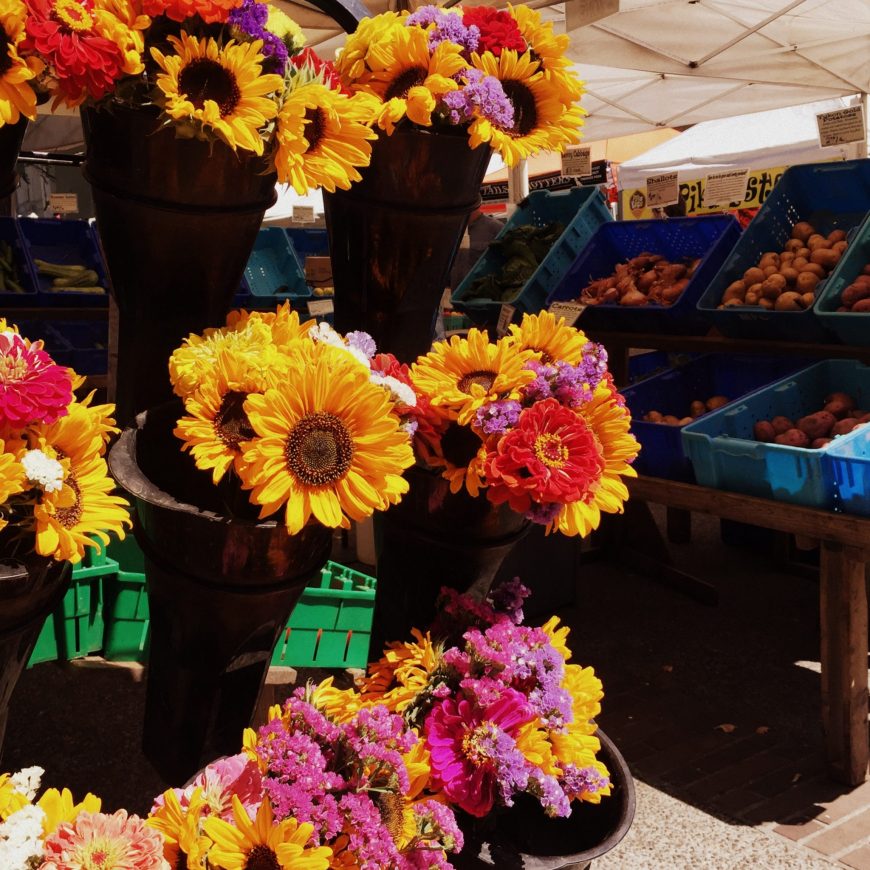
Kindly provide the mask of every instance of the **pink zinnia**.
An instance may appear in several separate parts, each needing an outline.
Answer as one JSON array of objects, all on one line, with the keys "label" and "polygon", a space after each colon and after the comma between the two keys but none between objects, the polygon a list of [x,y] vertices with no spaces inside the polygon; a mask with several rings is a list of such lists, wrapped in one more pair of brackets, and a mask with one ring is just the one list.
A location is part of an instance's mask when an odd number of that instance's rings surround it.
[{"label": "pink zinnia", "polygon": [[66,415],[68,406],[72,400],[72,383],[69,370],[56,364],[42,348],[41,340],[29,345],[21,336],[10,331],[2,331],[0,335],[0,424],[7,423],[17,428],[35,422],[49,424]]},{"label": "pink zinnia", "polygon": [[466,698],[444,700],[432,710],[425,722],[426,743],[430,752],[433,775],[450,801],[472,815],[482,817],[490,811],[500,795],[506,803],[512,793],[524,790],[528,781],[529,765],[522,753],[517,749],[514,738],[519,728],[532,718],[533,714],[525,697],[514,689],[505,689],[494,703],[482,709]]},{"label": "pink zinnia", "polygon": [[[249,758],[244,752],[235,756],[219,759],[206,767],[183,789],[174,789],[182,808],[187,808],[191,797],[196,788],[201,788],[203,797],[206,803],[205,814],[218,816],[232,822],[234,817],[232,802],[233,795],[237,796],[250,815],[255,815],[263,796],[262,778],[257,763]],[[155,800],[154,809],[161,807],[163,803],[163,796],[159,795]]]},{"label": "pink zinnia", "polygon": [[168,862],[163,857],[163,837],[158,831],[145,825],[142,819],[122,809],[112,815],[83,811],[71,822],[62,823],[56,831],[46,839],[44,858],[39,870],[170,870]]}]

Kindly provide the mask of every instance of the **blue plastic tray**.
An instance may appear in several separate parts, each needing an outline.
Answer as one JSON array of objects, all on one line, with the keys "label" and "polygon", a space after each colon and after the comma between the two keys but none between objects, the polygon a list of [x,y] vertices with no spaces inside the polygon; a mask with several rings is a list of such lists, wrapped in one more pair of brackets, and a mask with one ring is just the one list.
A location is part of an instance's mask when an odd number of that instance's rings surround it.
[{"label": "blue plastic tray", "polygon": [[684,428],[682,432],[683,448],[692,463],[697,482],[702,485],[814,507],[832,509],[836,503],[834,478],[829,454],[834,444],[818,449],[806,449],[756,442],[752,439],[753,423],[780,415],[794,419],[822,409],[825,395],[839,390],[851,394],[862,408],[870,408],[870,366],[847,360],[829,360],[814,365],[744,397],[739,401],[709,414]]},{"label": "blue plastic tray", "polygon": [[105,374],[108,369],[108,321],[53,321],[51,325],[53,330],[60,335],[71,348],[72,360],[71,364],[78,374]]},{"label": "blue plastic tray", "polygon": [[797,341],[829,340],[831,335],[812,309],[796,312],[777,312],[754,308],[717,309],[725,290],[733,281],[741,279],[746,269],[756,266],[764,252],[781,252],[796,222],[809,221],[820,232],[826,235],[835,229],[851,230],[862,222],[870,209],[870,159],[802,165],[789,168],[766,200],[699,301],[698,308],[702,315],[724,335],[742,338],[778,338]]},{"label": "blue plastic tray", "polygon": [[564,225],[565,229],[535,272],[514,299],[501,301],[476,300],[470,296],[471,285],[478,278],[498,271],[503,263],[501,256],[491,249],[486,251],[451,296],[451,306],[466,313],[477,323],[497,322],[502,303],[506,302],[516,307],[519,313],[540,311],[550,291],[561,279],[599,226],[612,220],[612,215],[596,187],[579,187],[560,192],[534,191],[520,204],[497,238],[517,227],[533,224],[539,226],[556,221]]},{"label": "blue plastic tray", "polygon": [[302,262],[308,256],[328,256],[329,249],[328,233],[326,229],[316,229],[286,228],[285,231],[290,240],[297,255]]},{"label": "blue plastic tray", "polygon": [[[38,288],[40,305],[54,307],[104,307],[108,306],[108,285],[106,273],[95,236],[86,220],[23,219],[18,220],[20,233],[24,243],[30,269]],[[35,264],[36,258],[62,265],[80,264],[95,271],[99,278],[99,283],[107,292],[99,295],[77,292],[73,289],[61,292],[52,289],[52,277],[39,274]]]},{"label": "blue plastic tray", "polygon": [[642,474],[674,480],[693,481],[692,467],[683,450],[680,427],[643,421],[643,416],[653,410],[680,418],[688,416],[691,402],[695,400],[705,401],[711,397],[721,395],[733,401],[802,367],[798,361],[754,356],[710,355],[701,357],[668,371],[648,378],[622,391],[632,415],[631,430],[643,448],[633,466]]},{"label": "blue plastic tray", "polygon": [[284,229],[277,227],[266,227],[259,231],[254,247],[245,270],[245,279],[253,295],[257,297],[267,297],[278,301],[286,299],[308,299],[311,293],[305,278],[302,266]]},{"label": "blue plastic tray", "polygon": [[863,270],[864,266],[870,263],[870,217],[868,217],[851,240],[847,249],[834,271],[827,280],[823,290],[814,306],[815,315],[832,333],[845,343],[858,346],[870,346],[870,318],[867,313],[837,312],[842,293]]},{"label": "blue plastic tray", "polygon": [[675,218],[665,220],[621,221],[604,224],[597,229],[587,245],[546,301],[547,306],[557,301],[578,299],[582,290],[594,279],[611,277],[617,265],[643,253],[655,253],[673,261],[688,257],[703,259],[679,299],[671,307],[656,306],[629,307],[616,304],[590,306],[582,313],[579,325],[588,330],[607,329],[635,332],[689,333],[706,330],[706,324],[696,308],[698,300],[740,237],[740,225],[732,215],[719,216]]},{"label": "blue plastic tray", "polygon": [[43,320],[37,321],[16,321],[14,317],[9,320],[17,325],[21,335],[33,341],[42,340],[44,344],[44,348],[56,363],[63,366],[73,366],[74,362],[72,346],[54,327],[53,322]]},{"label": "blue plastic tray", "polygon": [[0,241],[9,243],[12,249],[13,259],[18,271],[18,282],[24,291],[23,293],[7,292],[0,292],[0,310],[17,307],[34,307],[38,306],[36,285],[18,228],[18,223],[14,217],[0,217]]},{"label": "blue plastic tray", "polygon": [[835,440],[829,447],[829,455],[837,488],[839,507],[846,513],[870,516],[870,425],[865,425],[842,437]]}]

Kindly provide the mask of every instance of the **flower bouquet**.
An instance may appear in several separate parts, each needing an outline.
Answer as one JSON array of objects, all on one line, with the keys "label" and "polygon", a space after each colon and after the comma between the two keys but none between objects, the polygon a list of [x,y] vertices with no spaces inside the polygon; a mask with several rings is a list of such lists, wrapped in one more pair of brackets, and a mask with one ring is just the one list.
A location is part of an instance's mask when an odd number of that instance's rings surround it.
[{"label": "flower bouquet", "polygon": [[93,393],[80,400],[73,394],[85,381],[68,368],[57,365],[44,349],[42,341],[32,341],[18,333],[18,329],[0,317],[0,746],[5,729],[7,704],[18,679],[31,654],[43,621],[63,596],[68,584],[67,562],[78,563],[88,548],[98,547],[96,539],[108,544],[110,532],[124,538],[124,527],[130,524],[126,501],[112,493],[114,486],[104,458],[109,434],[115,432],[111,405],[93,405]]}]

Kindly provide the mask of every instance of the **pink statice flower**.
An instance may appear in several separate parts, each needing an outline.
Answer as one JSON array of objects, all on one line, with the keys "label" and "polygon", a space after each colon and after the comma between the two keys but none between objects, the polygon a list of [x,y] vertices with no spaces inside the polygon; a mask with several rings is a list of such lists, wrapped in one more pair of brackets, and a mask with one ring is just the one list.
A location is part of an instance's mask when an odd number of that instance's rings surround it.
[{"label": "pink statice flower", "polygon": [[426,744],[430,752],[433,776],[450,801],[472,815],[482,817],[489,813],[497,800],[510,807],[514,794],[525,790],[535,769],[518,748],[514,739],[520,727],[532,719],[533,713],[523,695],[512,689],[505,689],[495,702],[485,707],[479,706],[463,696],[446,699],[433,708],[425,723]]},{"label": "pink statice flower", "polygon": [[36,422],[49,424],[66,415],[68,407],[72,400],[72,377],[69,369],[57,365],[44,349],[41,341],[30,343],[16,333],[7,330],[0,332],[0,424],[6,423],[17,428]]},{"label": "pink statice flower", "polygon": [[[261,802],[263,794],[262,778],[257,763],[243,753],[237,755],[217,760],[205,768],[183,789],[174,789],[182,808],[187,808],[191,797],[197,788],[201,788],[206,804],[205,814],[218,816],[228,821],[233,821],[232,797],[237,795],[250,816],[255,816]],[[154,810],[162,806],[163,798],[161,794],[155,799]]]},{"label": "pink statice flower", "polygon": [[115,814],[80,812],[73,822],[64,822],[45,841],[44,859],[39,870],[171,870],[163,856],[163,837],[158,831],[145,825],[142,819],[119,809]]}]

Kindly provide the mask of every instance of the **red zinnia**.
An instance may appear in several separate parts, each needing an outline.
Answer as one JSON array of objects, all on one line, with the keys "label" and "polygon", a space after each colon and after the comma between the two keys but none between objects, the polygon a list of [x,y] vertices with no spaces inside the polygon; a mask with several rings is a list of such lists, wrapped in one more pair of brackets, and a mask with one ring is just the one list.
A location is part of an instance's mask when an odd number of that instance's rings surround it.
[{"label": "red zinnia", "polygon": [[308,66],[315,74],[320,76],[326,86],[348,93],[342,87],[340,77],[336,71],[333,62],[324,60],[317,55],[311,48],[305,47],[298,53],[290,57],[291,64],[298,69]]},{"label": "red zinnia", "polygon": [[115,82],[123,73],[124,57],[118,45],[98,33],[93,15],[93,0],[26,0],[27,9],[26,36],[23,45],[26,52],[36,52],[55,72],[61,94],[72,104],[78,104],[88,95],[97,101],[113,90]]},{"label": "red zinnia", "polygon": [[410,376],[410,368],[407,364],[401,363],[393,354],[385,353],[378,353],[371,360],[372,371],[395,378],[413,389],[417,398],[417,405],[411,409],[403,406],[400,410],[402,414],[406,414],[418,423],[416,434],[418,442],[421,438],[425,443],[424,448],[437,444],[440,439],[443,428],[442,418],[432,409],[429,397],[415,388]]},{"label": "red zinnia", "polygon": [[486,51],[491,52],[498,57],[503,49],[511,49],[521,52],[526,51],[527,45],[513,16],[507,11],[485,6],[466,8],[463,13],[463,24],[467,27],[474,25],[480,30],[480,38],[478,46],[479,53]]},{"label": "red zinnia", "polygon": [[174,21],[182,22],[191,17],[197,15],[207,23],[225,23],[231,11],[241,5],[244,0],[143,0],[143,12],[153,18],[158,16],[164,15]]},{"label": "red zinnia", "polygon": [[508,501],[514,511],[526,513],[534,504],[570,503],[581,500],[590,493],[605,471],[605,461],[601,447],[595,435],[580,415],[553,399],[546,399],[523,411],[516,427],[501,438],[496,447],[487,457],[485,475],[489,488],[486,495],[496,504]]}]

